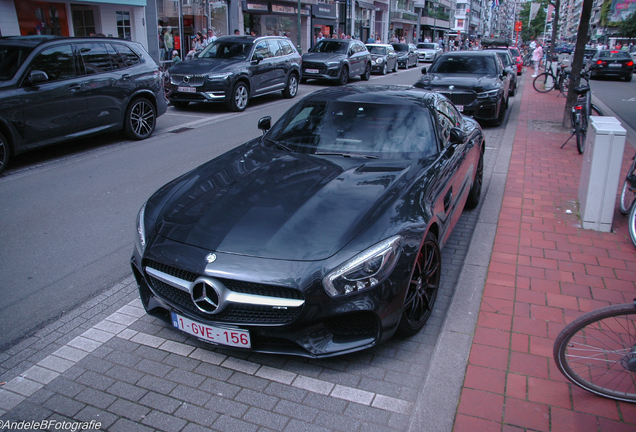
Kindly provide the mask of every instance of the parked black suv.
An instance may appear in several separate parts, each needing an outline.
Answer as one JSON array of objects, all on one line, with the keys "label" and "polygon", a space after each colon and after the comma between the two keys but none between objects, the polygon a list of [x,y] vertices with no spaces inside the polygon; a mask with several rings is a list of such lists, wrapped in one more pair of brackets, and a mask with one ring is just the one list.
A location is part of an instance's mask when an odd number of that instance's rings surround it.
[{"label": "parked black suv", "polygon": [[67,38],[39,36],[0,37],[0,172],[5,169],[11,157],[33,148],[109,130],[123,130],[130,139],[145,139],[153,134],[157,117],[165,113],[167,108],[162,79],[158,66],[139,43],[113,38]]},{"label": "parked black suv", "polygon": [[508,105],[510,82],[510,77],[498,55],[492,50],[482,50],[480,51],[463,51],[447,52],[440,56],[427,72],[426,68],[422,68],[423,75],[413,86],[428,90],[432,90],[445,95],[456,107],[459,111],[466,115],[471,115],[479,121],[490,120],[497,126],[503,123]]},{"label": "parked black suv", "polygon": [[369,80],[371,72],[371,55],[364,44],[360,40],[346,39],[324,39],[319,42],[307,53],[302,55],[302,81],[309,79],[317,79],[337,81],[338,85],[343,85],[347,83],[351,77],[360,76],[362,80]]},{"label": "parked black suv", "polygon": [[296,96],[299,82],[301,57],[288,38],[275,36],[254,37],[250,36],[223,36],[209,45],[191,61],[182,62],[170,68],[168,89],[170,102],[177,108],[185,107],[190,102],[224,102],[231,111],[244,111],[250,98],[281,91],[284,97],[291,98]]}]

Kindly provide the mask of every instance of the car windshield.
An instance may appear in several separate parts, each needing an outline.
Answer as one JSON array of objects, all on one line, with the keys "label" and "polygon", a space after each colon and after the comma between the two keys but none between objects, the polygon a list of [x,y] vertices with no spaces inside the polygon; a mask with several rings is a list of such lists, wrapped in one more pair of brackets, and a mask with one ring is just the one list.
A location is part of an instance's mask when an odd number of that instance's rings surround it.
[{"label": "car windshield", "polygon": [[602,52],[601,50],[599,57],[605,58],[626,59],[631,58],[631,57],[627,51],[609,50],[603,50]]},{"label": "car windshield", "polygon": [[419,43],[417,46],[418,49],[436,49],[436,44],[432,43]]},{"label": "car windshield", "polygon": [[250,53],[253,44],[249,42],[244,42],[221,40],[217,40],[204,49],[198,56],[200,58],[236,59],[247,59]]},{"label": "car windshield", "polygon": [[512,55],[512,56],[516,57],[520,56],[520,53],[518,49],[516,48],[511,48],[509,49]]},{"label": "car windshield", "polygon": [[338,53],[347,54],[348,42],[327,41],[321,41],[310,50],[311,52],[328,53]]},{"label": "car windshield", "polygon": [[408,44],[392,44],[392,45],[396,51],[402,52],[410,50],[409,49]]},{"label": "car windshield", "polygon": [[371,54],[382,55],[386,55],[387,53],[387,49],[386,47],[372,46],[367,46],[368,49]]},{"label": "car windshield", "polygon": [[290,109],[274,126],[264,138],[282,145],[295,152],[314,154],[335,154],[354,157],[358,156],[388,159],[416,159],[428,157],[437,153],[436,140],[429,109],[411,104],[392,105],[378,103],[308,100],[300,102]]},{"label": "car windshield", "polygon": [[443,57],[433,64],[430,70],[431,73],[446,73],[475,74],[485,76],[495,76],[497,73],[497,69],[493,58],[489,56],[471,56],[452,55],[445,57]]},{"label": "car windshield", "polygon": [[34,48],[31,47],[24,47],[14,46],[0,45],[0,80],[4,81],[12,79],[17,71]]},{"label": "car windshield", "polygon": [[504,66],[508,66],[512,65],[512,62],[510,58],[507,54],[506,52],[497,52],[498,55],[501,59]]}]

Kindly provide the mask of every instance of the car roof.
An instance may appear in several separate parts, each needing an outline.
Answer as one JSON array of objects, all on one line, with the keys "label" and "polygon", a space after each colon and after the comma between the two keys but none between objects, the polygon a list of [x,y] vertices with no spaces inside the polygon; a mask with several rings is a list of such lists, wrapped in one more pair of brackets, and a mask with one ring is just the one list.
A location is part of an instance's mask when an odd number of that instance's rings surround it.
[{"label": "car roof", "polygon": [[127,39],[102,36],[74,37],[62,36],[38,35],[30,35],[28,36],[12,36],[0,37],[0,44],[5,45],[29,47],[34,47],[49,42],[62,42],[66,41],[77,42],[106,41],[112,42],[113,41],[129,43],[141,46],[139,42],[127,40]]},{"label": "car roof", "polygon": [[486,50],[472,51],[454,51],[443,53],[442,56],[443,57],[453,56],[458,57],[458,56],[473,57],[487,56],[498,55],[491,49]]},{"label": "car roof", "polygon": [[428,91],[407,85],[378,85],[368,84],[364,85],[349,86],[323,89],[315,92],[306,97],[305,100],[318,101],[333,101],[389,104],[394,105],[433,106],[437,100],[444,98],[436,92]]},{"label": "car roof", "polygon": [[380,44],[374,43],[372,44],[364,44],[367,46],[371,46],[371,47],[375,46],[380,47],[392,47],[392,45],[388,44]]}]

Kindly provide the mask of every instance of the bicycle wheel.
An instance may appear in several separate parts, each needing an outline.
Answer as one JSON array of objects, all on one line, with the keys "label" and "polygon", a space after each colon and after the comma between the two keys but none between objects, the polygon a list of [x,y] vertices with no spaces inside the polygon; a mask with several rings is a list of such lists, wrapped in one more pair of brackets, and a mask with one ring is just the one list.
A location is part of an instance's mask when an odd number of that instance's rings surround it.
[{"label": "bicycle wheel", "polygon": [[551,91],[555,86],[556,80],[555,76],[550,73],[545,72],[540,74],[535,78],[533,82],[533,86],[536,91],[541,93],[545,93]]},{"label": "bicycle wheel", "polygon": [[591,104],[591,111],[590,115],[599,116],[604,116],[604,114],[600,108],[593,104]]},{"label": "bicycle wheel", "polygon": [[636,306],[632,304],[620,304],[606,307],[584,314],[566,326],[557,337],[553,349],[553,354],[557,367],[567,379],[584,389],[598,395],[621,401],[636,402]]},{"label": "bicycle wheel", "polygon": [[629,214],[631,209],[633,205],[636,200],[636,158],[635,157],[627,173],[621,192],[619,209],[621,213],[625,215]]},{"label": "bicycle wheel", "polygon": [[631,239],[635,247],[636,245],[636,205],[632,205],[632,207],[628,220],[628,226]]},{"label": "bicycle wheel", "polygon": [[585,144],[587,129],[587,123],[585,115],[578,114],[578,120],[575,120],[575,132],[576,136],[577,148],[579,154],[583,154],[585,149]]}]

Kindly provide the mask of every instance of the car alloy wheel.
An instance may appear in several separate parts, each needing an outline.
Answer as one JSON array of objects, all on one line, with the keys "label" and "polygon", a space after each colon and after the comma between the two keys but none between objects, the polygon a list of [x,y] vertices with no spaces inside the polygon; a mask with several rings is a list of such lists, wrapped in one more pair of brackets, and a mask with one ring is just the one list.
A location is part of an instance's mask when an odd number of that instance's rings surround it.
[{"label": "car alloy wheel", "polygon": [[364,81],[368,81],[370,79],[371,71],[371,67],[370,63],[367,63],[365,70],[365,72],[361,75],[361,79]]},{"label": "car alloy wheel", "polygon": [[382,73],[382,75],[386,75],[388,71],[387,63],[385,62],[383,66]]},{"label": "car alloy wheel", "polygon": [[441,273],[441,254],[436,237],[433,233],[428,232],[415,261],[414,267],[405,298],[403,313],[398,329],[401,334],[409,336],[417,333],[431,316],[433,308],[438,292]]},{"label": "car alloy wheel", "polygon": [[483,152],[482,150],[478,163],[477,170],[473,185],[471,188],[465,205],[466,209],[472,209],[476,208],[479,203],[480,199],[483,181]]},{"label": "car alloy wheel", "polygon": [[8,164],[10,156],[10,150],[8,142],[2,133],[0,133],[0,173],[2,173]]},{"label": "car alloy wheel", "polygon": [[154,105],[146,98],[141,97],[134,100],[129,106],[126,112],[125,123],[125,132],[128,137],[132,139],[139,140],[147,138],[152,134],[155,128],[157,115]]},{"label": "car alloy wheel", "polygon": [[291,73],[288,79],[288,82],[286,87],[283,91],[283,96],[286,98],[293,98],[296,96],[298,89],[298,79],[295,73]]},{"label": "car alloy wheel", "polygon": [[249,95],[247,87],[245,83],[241,82],[237,82],[234,87],[229,102],[229,109],[232,111],[240,112],[244,111],[248,103]]},{"label": "car alloy wheel", "polygon": [[340,73],[339,80],[339,84],[341,85],[346,85],[349,79],[349,73],[348,68],[347,66],[343,66]]},{"label": "car alloy wheel", "polygon": [[494,121],[494,126],[499,126],[503,124],[505,117],[506,109],[506,105],[507,105],[506,101],[502,99],[500,103],[500,106],[497,117]]}]

